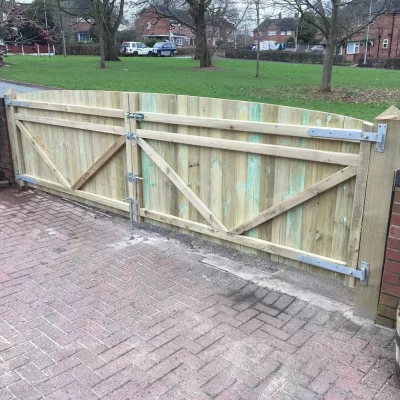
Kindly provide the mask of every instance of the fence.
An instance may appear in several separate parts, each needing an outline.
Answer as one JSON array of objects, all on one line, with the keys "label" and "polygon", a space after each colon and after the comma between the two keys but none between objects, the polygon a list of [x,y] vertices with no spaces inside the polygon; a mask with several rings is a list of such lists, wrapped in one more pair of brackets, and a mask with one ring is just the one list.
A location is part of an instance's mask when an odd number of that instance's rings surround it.
[{"label": "fence", "polygon": [[105,208],[132,213],[137,220],[168,226],[250,252],[261,253],[272,259],[340,279],[353,287],[356,281],[356,312],[361,315],[375,317],[379,293],[393,175],[400,145],[395,109],[380,118],[389,122],[373,124],[333,114],[258,103],[162,94],[80,91],[52,91],[7,96],[9,129],[11,133],[15,168],[21,185],[33,186]]}]

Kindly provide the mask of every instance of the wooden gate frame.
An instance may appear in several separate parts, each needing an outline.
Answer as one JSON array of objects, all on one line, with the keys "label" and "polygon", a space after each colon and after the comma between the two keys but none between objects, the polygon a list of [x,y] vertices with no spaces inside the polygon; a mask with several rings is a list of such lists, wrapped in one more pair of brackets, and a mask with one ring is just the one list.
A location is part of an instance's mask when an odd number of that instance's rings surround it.
[{"label": "wooden gate frame", "polygon": [[[21,178],[19,186],[37,184],[42,187],[124,211],[129,211],[129,206],[124,202],[80,190],[112,156],[126,145],[127,171],[141,172],[141,160],[140,151],[143,150],[166,175],[177,188],[200,213],[208,224],[195,222],[141,207],[142,201],[142,188],[138,185],[137,197],[140,209],[138,218],[143,217],[170,224],[196,232],[281,256],[298,260],[300,256],[309,256],[309,253],[282,245],[242,235],[246,231],[281,214],[352,177],[357,174],[347,263],[317,255],[321,260],[343,264],[355,269],[361,261],[367,261],[370,266],[368,286],[356,285],[355,314],[372,318],[376,316],[380,288],[393,182],[393,173],[400,165],[400,111],[393,106],[376,119],[373,130],[376,131],[380,123],[388,124],[385,151],[381,153],[373,151],[370,142],[361,142],[359,155],[332,152],[253,143],[140,129],[140,122],[126,116],[139,109],[137,93],[123,93],[124,110],[29,101],[28,107],[40,109],[87,114],[118,118],[125,118],[125,127],[111,126],[53,118],[32,116],[15,113],[16,104],[6,107],[15,170]],[[298,194],[229,229],[221,222],[151,145],[147,140],[160,140],[191,145],[324,162],[348,166]],[[122,136],[73,183],[65,177],[46,148],[29,130],[23,122],[31,122],[114,134]],[[153,113],[146,113],[144,117],[146,121],[189,126],[211,127],[222,129],[306,137],[309,127],[284,124],[277,124]],[[61,184],[40,179],[24,174],[24,160],[20,134],[30,141],[43,160],[54,172]],[[7,104],[17,97],[11,90],[5,98]],[[132,140],[124,135],[129,131],[137,141],[137,145],[132,146]],[[134,195],[132,185],[128,185],[130,197]],[[365,124],[363,131],[371,130],[371,125]]]}]

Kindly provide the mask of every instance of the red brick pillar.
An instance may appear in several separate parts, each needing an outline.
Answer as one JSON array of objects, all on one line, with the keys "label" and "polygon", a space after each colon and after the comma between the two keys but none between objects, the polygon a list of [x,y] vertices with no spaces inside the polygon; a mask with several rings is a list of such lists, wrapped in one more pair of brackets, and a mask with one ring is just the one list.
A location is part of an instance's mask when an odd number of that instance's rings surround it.
[{"label": "red brick pillar", "polygon": [[0,97],[0,181],[7,181],[14,182],[15,177],[14,173],[12,160],[11,153],[11,149],[8,131],[6,116],[4,99]]},{"label": "red brick pillar", "polygon": [[400,168],[396,174],[395,186],[393,195],[390,224],[387,241],[386,253],[382,281],[381,292],[376,323],[390,327],[394,327],[396,319],[396,310],[400,303]]}]

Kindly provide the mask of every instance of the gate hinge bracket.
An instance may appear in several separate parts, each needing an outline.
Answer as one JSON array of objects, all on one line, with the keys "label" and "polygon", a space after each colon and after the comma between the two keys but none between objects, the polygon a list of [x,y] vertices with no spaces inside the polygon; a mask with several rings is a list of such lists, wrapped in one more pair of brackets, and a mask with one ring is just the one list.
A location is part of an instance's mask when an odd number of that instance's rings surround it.
[{"label": "gate hinge bracket", "polygon": [[22,101],[10,99],[6,99],[5,101],[5,105],[9,107],[13,106],[18,107],[29,107],[29,102]]},{"label": "gate hinge bracket", "polygon": [[126,136],[127,139],[131,140],[135,140],[137,142],[139,138],[139,135],[136,133],[131,132],[127,132],[125,136]]},{"label": "gate hinge bracket", "polygon": [[133,183],[138,181],[139,180],[143,180],[143,178],[141,177],[136,173],[129,172],[127,175],[128,182],[132,182]]},{"label": "gate hinge bracket", "polygon": [[21,181],[30,183],[34,184],[39,185],[39,180],[38,180],[34,178],[23,175],[20,175],[18,171],[17,170],[16,176],[16,180],[20,180]]},{"label": "gate hinge bracket", "polygon": [[311,137],[336,139],[362,141],[375,142],[376,144],[375,151],[380,152],[384,152],[385,142],[386,141],[387,125],[385,124],[378,124],[378,132],[364,132],[360,130],[348,130],[344,129],[328,128],[316,127],[310,128],[308,132]]},{"label": "gate hinge bracket", "polygon": [[305,255],[301,255],[298,257],[298,261],[318,267],[338,273],[348,276],[353,277],[360,280],[360,284],[367,286],[368,285],[369,269],[369,263],[365,262],[361,262],[359,270],[355,269],[339,264],[334,263],[315,257]]},{"label": "gate hinge bracket", "polygon": [[134,119],[138,121],[143,121],[144,119],[145,118],[143,113],[135,113],[137,112],[129,113],[129,111],[126,115],[128,119],[129,118]]}]

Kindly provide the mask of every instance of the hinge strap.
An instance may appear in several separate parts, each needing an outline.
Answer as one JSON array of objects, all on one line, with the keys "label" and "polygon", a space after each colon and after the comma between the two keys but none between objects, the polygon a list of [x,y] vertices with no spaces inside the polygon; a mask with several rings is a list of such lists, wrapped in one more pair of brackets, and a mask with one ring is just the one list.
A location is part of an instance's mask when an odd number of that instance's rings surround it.
[{"label": "hinge strap", "polygon": [[360,280],[360,283],[367,285],[368,283],[368,278],[369,264],[365,262],[361,262],[360,270],[358,270],[341,265],[326,261],[322,259],[315,257],[303,255],[298,256],[298,261],[318,267],[338,273],[353,277]]},{"label": "hinge strap", "polygon": [[345,140],[352,141],[350,140],[361,141],[376,142],[376,146],[375,150],[378,152],[383,152],[385,144],[387,128],[387,124],[378,124],[378,132],[364,132],[360,130],[352,130],[340,129],[321,127],[316,127],[310,128],[308,132],[311,137],[333,139]]}]

